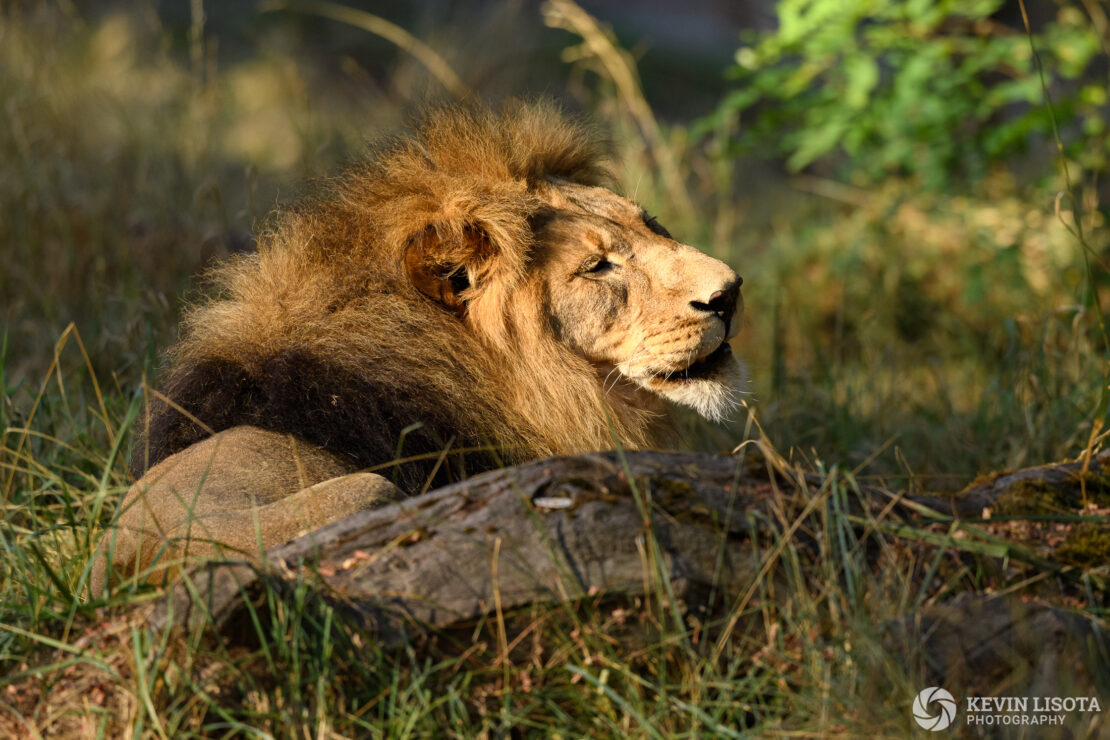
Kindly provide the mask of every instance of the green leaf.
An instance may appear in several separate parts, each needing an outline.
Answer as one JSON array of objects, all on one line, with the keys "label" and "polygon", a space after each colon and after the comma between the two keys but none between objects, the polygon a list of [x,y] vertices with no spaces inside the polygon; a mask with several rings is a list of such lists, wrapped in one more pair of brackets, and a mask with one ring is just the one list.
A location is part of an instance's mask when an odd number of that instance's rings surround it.
[{"label": "green leaf", "polygon": [[847,126],[847,121],[843,119],[829,119],[822,125],[811,131],[801,141],[796,150],[789,158],[787,164],[792,171],[798,171],[821,156],[829,152],[836,147]]},{"label": "green leaf", "polygon": [[848,58],[844,63],[844,72],[847,83],[845,101],[848,106],[857,109],[866,107],[870,99],[870,94],[877,84],[879,77],[878,65],[874,59],[863,54],[859,54]]}]

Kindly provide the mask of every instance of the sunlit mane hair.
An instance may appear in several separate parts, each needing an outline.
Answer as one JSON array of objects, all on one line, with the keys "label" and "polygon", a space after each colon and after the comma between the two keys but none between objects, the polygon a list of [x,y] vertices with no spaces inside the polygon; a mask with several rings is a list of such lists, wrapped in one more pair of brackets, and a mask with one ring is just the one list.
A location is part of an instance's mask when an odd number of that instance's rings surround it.
[{"label": "sunlit mane hair", "polygon": [[152,401],[145,446],[137,448],[135,468],[142,470],[214,432],[245,424],[288,433],[369,467],[412,456],[425,458],[400,467],[400,486],[417,490],[434,470],[453,476],[457,459],[437,465],[436,453],[446,448],[487,447],[481,465],[605,448],[650,446],[658,442],[660,406],[604,389],[596,368],[555,339],[540,278],[532,258],[538,248],[531,219],[544,207],[537,189],[552,179],[592,185],[607,181],[599,137],[549,104],[513,103],[498,113],[475,107],[450,106],[432,110],[405,136],[380,144],[364,162],[322,185],[319,195],[280,212],[259,239],[257,253],[226,261],[213,275],[219,294],[187,314],[181,341],[171,352],[161,391],[170,401]]}]

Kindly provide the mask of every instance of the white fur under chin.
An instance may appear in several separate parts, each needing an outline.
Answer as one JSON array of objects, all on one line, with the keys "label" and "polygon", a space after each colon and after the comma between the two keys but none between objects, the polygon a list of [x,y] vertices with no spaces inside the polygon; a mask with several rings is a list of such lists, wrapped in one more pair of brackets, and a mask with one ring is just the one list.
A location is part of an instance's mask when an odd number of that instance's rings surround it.
[{"label": "white fur under chin", "polygon": [[671,401],[692,408],[705,418],[717,422],[729,419],[740,405],[741,399],[748,394],[748,378],[746,369],[741,362],[735,360],[729,363],[711,378],[670,386],[664,389],[651,389]]}]

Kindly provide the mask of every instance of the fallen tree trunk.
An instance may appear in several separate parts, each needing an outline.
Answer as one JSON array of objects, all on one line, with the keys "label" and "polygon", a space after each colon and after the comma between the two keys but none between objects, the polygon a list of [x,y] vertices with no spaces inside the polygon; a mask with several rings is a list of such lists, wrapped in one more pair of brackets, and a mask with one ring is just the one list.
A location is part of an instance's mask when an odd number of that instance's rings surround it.
[{"label": "fallen tree trunk", "polygon": [[[492,472],[382,508],[359,513],[269,552],[267,575],[289,571],[302,563],[312,563],[334,592],[356,603],[386,640],[405,624],[440,627],[475,618],[496,608],[507,610],[527,604],[574,599],[599,591],[641,593],[654,577],[681,592],[688,584],[715,584],[725,590],[752,579],[759,566],[759,548],[743,545],[757,529],[754,518],[772,516],[774,488],[766,481],[754,482],[737,459],[706,455],[640,452],[622,456],[610,453],[546,460]],[[177,618],[222,620],[244,586],[261,574],[248,564],[231,567],[210,566],[190,584],[178,586],[154,619],[159,622]]]},{"label": "fallen tree trunk", "polygon": [[937,511],[959,517],[977,517],[982,515],[984,509],[992,508],[1002,498],[1015,493],[1022,493],[1032,488],[1051,493],[1061,501],[1077,504],[1085,498],[1090,499],[1097,495],[1110,495],[1110,479],[1106,474],[1110,469],[1110,450],[1106,450],[1085,461],[1048,464],[982,476],[958,493],[946,498],[931,496],[914,496],[913,500]]},{"label": "fallen tree trunk", "polygon": [[[316,569],[334,596],[348,603],[383,640],[390,641],[403,630],[441,628],[530,604],[571,600],[599,592],[640,594],[655,588],[681,600],[692,587],[733,596],[755,582],[777,537],[806,538],[798,524],[832,496],[827,480],[812,476],[784,477],[743,459],[699,454],[650,452],[620,453],[613,452],[538,461],[489,473],[388,506],[356,514],[270,552],[267,567],[212,564],[172,591],[155,612],[154,623],[213,620],[218,624],[232,616],[246,588],[261,578],[277,584],[304,563]],[[838,493],[840,507],[860,515],[905,516],[920,512],[922,505],[958,516],[976,516],[1014,480],[1028,480],[1035,475],[1062,486],[1077,475],[1079,463],[1025,470],[999,477],[952,499],[901,496],[873,487]],[[1090,463],[1097,470],[1107,459],[1104,455]]]},{"label": "fallen tree trunk", "polygon": [[1029,602],[1010,596],[964,592],[945,602],[931,605],[881,626],[882,640],[891,654],[904,656],[908,665],[922,665],[921,687],[942,685],[960,695],[989,695],[1001,685],[1027,696],[1046,696],[1088,691],[1102,697],[1110,687],[1110,634],[1089,617],[1045,603]]}]

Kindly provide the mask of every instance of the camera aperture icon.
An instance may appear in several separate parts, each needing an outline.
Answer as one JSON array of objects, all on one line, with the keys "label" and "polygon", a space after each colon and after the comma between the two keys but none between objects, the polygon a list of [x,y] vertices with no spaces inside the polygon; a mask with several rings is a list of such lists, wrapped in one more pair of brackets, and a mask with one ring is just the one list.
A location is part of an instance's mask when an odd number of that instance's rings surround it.
[{"label": "camera aperture icon", "polygon": [[[946,729],[951,725],[955,718],[957,707],[954,697],[945,689],[934,686],[922,690],[916,697],[913,703],[913,712],[914,718],[918,725],[924,729],[932,731],[940,731]],[[933,714],[931,709],[939,710],[937,714]]]}]

